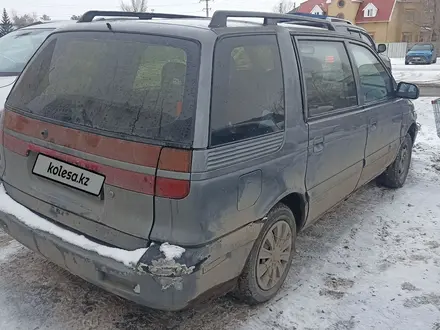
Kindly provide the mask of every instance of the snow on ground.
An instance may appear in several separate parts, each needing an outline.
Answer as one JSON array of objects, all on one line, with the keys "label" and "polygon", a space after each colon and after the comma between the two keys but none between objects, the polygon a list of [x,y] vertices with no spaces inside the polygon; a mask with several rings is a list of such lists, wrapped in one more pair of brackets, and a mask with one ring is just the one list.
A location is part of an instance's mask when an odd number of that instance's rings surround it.
[{"label": "snow on ground", "polygon": [[405,65],[405,61],[402,57],[397,59],[393,58],[391,61],[392,65],[393,75],[397,81],[403,81],[416,83],[421,84],[440,84],[440,57],[436,64],[426,65]]},{"label": "snow on ground", "polygon": [[141,248],[133,251],[129,251],[117,248],[112,248],[92,241],[83,236],[64,229],[42,218],[17,202],[8,196],[3,186],[0,183],[0,210],[6,213],[14,215],[18,219],[30,228],[55,235],[66,242],[79,247],[85,250],[92,251],[104,257],[110,258],[122,263],[128,267],[135,268],[141,258],[147,250],[147,248]]},{"label": "snow on ground", "polygon": [[215,330],[220,329],[243,330],[318,330],[397,329],[440,330],[440,140],[436,135],[430,99],[425,98],[415,101],[422,129],[414,149],[412,168],[405,187],[399,190],[390,190],[378,187],[373,183],[362,189],[344,203],[298,236],[297,247],[298,253],[285,284],[276,298],[264,305],[249,307],[228,297],[220,298],[184,312],[172,313],[153,311],[107,293],[53,265],[0,232],[0,329],[48,329],[53,330],[66,329],[150,329]]}]

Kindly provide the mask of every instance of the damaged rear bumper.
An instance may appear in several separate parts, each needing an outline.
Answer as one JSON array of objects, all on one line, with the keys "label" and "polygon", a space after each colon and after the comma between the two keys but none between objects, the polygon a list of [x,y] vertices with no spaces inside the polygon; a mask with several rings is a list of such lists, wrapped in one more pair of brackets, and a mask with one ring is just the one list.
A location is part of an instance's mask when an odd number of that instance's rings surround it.
[{"label": "damaged rear bumper", "polygon": [[[141,256],[138,261],[128,264],[67,241],[47,231],[37,229],[9,212],[0,210],[0,228],[27,247],[74,274],[108,291],[130,300],[151,308],[172,311],[184,309],[197,298],[204,293],[213,289],[228,290],[222,286],[239,276],[249,253],[260,229],[260,225],[250,225],[210,244],[195,248],[188,248],[180,255],[170,258],[161,251],[161,245],[153,243]],[[102,249],[113,249],[103,245]],[[40,218],[44,221],[53,224],[47,220]],[[119,252],[131,252],[123,250]]]},{"label": "damaged rear bumper", "polygon": [[[0,211],[0,228],[5,230],[8,234],[27,247],[74,274],[108,291],[151,308],[166,310],[179,310],[185,308],[191,300],[197,297],[197,285],[198,272],[195,265],[191,266],[179,264],[179,260],[166,260],[162,254],[160,257],[159,245],[154,245],[148,249],[146,254],[141,258],[141,262],[135,267],[129,267],[113,259],[100,256],[96,253],[68,243],[49,233],[32,229],[24,224],[14,216]],[[157,259],[147,259],[156,255]],[[167,274],[172,276],[161,276]]]}]

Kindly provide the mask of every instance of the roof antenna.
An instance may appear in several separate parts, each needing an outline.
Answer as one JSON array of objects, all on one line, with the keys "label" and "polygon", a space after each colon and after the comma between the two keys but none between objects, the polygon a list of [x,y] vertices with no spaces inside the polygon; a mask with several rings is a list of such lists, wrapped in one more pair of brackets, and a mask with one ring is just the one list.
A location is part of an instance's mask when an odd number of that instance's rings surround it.
[{"label": "roof antenna", "polygon": [[109,30],[113,32],[111,24],[108,22],[107,21],[106,26],[107,26]]}]

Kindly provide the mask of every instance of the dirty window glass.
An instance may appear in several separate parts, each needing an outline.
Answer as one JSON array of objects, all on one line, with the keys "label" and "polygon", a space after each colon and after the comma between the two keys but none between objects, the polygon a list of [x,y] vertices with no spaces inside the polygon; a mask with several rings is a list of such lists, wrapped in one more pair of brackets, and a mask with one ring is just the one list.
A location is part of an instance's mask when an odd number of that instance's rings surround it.
[{"label": "dirty window glass", "polygon": [[361,97],[363,97],[365,103],[375,102],[392,98],[394,94],[393,82],[388,73],[386,68],[379,61],[371,50],[359,45],[351,44],[350,49],[353,54],[355,64],[359,71],[361,91]]},{"label": "dirty window glass", "polygon": [[314,41],[299,41],[299,46],[301,62],[306,88],[306,92],[308,103],[309,116],[316,116],[340,109],[348,108],[357,105],[357,91],[354,76],[344,44],[340,42]]},{"label": "dirty window glass", "polygon": [[197,90],[197,82],[199,63],[199,45],[189,41],[172,38],[129,34],[80,32],[57,33],[47,40],[45,44],[26,69],[8,100],[8,105],[33,114],[65,125],[94,130],[123,138],[143,138],[177,142],[186,144],[192,142],[193,120]]},{"label": "dirty window glass", "polygon": [[265,36],[230,37],[220,40],[216,47],[214,65],[210,133],[211,131],[210,145],[214,146],[233,142],[279,131],[284,130],[284,89],[280,55],[276,36]]}]

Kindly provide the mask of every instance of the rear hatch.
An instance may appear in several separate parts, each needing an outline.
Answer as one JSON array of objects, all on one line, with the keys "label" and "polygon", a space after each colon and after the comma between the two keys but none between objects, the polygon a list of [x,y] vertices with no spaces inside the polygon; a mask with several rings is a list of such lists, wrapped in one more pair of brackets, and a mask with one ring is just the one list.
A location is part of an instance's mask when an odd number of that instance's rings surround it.
[{"label": "rear hatch", "polygon": [[189,192],[189,177],[200,50],[198,43],[171,37],[110,32],[58,32],[49,37],[22,74],[7,101],[4,116],[3,140],[5,165],[3,177],[6,190],[14,199],[47,219],[109,245],[132,249],[146,245],[154,220],[154,197],[184,198]]}]

